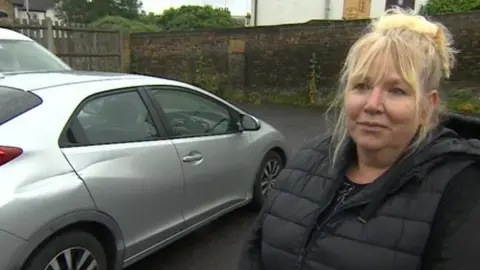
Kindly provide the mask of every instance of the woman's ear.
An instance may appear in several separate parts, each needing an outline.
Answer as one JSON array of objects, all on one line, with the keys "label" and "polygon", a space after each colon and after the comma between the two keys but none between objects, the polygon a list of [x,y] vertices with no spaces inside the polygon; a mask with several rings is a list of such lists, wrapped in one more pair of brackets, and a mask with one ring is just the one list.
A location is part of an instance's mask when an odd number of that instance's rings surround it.
[{"label": "woman's ear", "polygon": [[439,92],[435,89],[433,90],[431,90],[428,94],[428,101],[432,108],[436,108],[439,104]]},{"label": "woman's ear", "polygon": [[428,93],[425,102],[427,103],[423,110],[422,111],[422,122],[425,124],[431,120],[432,115],[435,110],[439,105],[440,100],[439,93],[436,89],[429,91]]}]

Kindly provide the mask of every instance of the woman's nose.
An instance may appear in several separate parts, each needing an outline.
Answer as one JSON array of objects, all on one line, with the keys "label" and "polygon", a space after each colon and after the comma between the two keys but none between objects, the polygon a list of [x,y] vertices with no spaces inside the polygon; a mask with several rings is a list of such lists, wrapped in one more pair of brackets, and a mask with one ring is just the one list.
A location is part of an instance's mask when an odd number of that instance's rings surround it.
[{"label": "woman's nose", "polygon": [[381,88],[379,87],[375,87],[370,93],[370,94],[365,105],[365,110],[368,112],[372,113],[376,113],[380,112],[383,108],[383,92]]}]

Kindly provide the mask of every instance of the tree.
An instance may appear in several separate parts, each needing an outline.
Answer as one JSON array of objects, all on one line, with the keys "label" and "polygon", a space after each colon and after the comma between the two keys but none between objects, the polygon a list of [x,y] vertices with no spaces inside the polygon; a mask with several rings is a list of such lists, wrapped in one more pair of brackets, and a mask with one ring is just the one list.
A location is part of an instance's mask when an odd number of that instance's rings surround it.
[{"label": "tree", "polygon": [[153,25],[157,24],[157,21],[158,15],[152,12],[146,13],[143,9],[140,13],[139,20],[144,23]]},{"label": "tree", "polygon": [[106,16],[121,16],[128,19],[137,19],[139,16],[139,12],[142,6],[141,0],[55,0],[55,4],[57,16],[61,19],[68,22],[83,23],[90,23]]},{"label": "tree", "polygon": [[163,29],[168,31],[179,30],[205,29],[206,28],[221,28],[238,27],[238,23],[233,19],[229,10],[224,8],[214,8],[209,5],[203,6],[185,5],[178,8],[170,8],[164,11],[163,14],[159,15],[157,21],[157,25]]},{"label": "tree", "polygon": [[[140,14],[141,9],[143,5],[141,1],[139,0],[113,0],[118,4],[116,5],[117,9],[117,16],[121,16],[130,19],[138,19]],[[106,1],[104,0],[95,0],[98,1]]]},{"label": "tree", "polygon": [[421,8],[421,13],[426,14],[442,13],[451,12],[465,12],[480,9],[480,0],[428,0],[427,4]]}]

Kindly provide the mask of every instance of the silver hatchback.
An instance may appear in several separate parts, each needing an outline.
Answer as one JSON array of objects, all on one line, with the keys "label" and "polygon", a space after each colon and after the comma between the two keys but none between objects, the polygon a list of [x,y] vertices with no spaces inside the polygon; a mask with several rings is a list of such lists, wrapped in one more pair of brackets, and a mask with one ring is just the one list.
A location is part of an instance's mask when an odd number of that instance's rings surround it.
[{"label": "silver hatchback", "polygon": [[49,270],[86,269],[93,270],[122,269],[220,216],[247,204],[259,208],[279,172],[287,161],[285,137],[271,126],[208,92],[182,82],[137,75],[97,73],[69,71],[47,72],[18,72],[2,73],[0,82],[0,269]]}]

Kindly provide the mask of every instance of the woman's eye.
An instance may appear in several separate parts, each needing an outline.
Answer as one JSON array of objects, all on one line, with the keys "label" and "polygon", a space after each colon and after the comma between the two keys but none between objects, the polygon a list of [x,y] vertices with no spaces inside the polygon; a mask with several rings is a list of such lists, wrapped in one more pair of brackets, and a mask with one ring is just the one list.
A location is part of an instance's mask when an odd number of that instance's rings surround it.
[{"label": "woman's eye", "polygon": [[362,91],[367,90],[367,85],[363,83],[359,83],[361,84],[356,84],[354,88],[355,90]]},{"label": "woman's eye", "polygon": [[400,95],[405,95],[406,92],[402,89],[398,88],[391,88],[389,92],[393,93],[391,94]]}]

